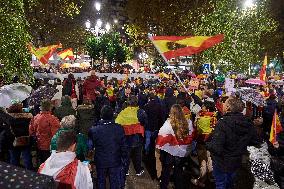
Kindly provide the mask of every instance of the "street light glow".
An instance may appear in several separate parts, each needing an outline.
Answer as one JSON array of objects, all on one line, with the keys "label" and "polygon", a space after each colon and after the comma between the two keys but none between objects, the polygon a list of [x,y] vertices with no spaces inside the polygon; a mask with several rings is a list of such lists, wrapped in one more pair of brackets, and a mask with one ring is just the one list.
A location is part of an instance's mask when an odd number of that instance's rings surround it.
[{"label": "street light glow", "polygon": [[117,24],[118,22],[118,20],[116,19],[114,19],[114,23]]},{"label": "street light glow", "polygon": [[85,25],[87,29],[90,29],[91,25],[90,21],[88,19],[85,23]]},{"label": "street light glow", "polygon": [[99,19],[98,18],[96,25],[97,23],[97,25],[100,29],[102,25],[103,24],[101,20]]},{"label": "street light glow", "polygon": [[244,3],[244,7],[245,9],[249,9],[253,7],[254,5],[255,7],[255,3],[254,0],[246,0]]},{"label": "street light glow", "polygon": [[99,2],[95,2],[95,7],[97,11],[100,11],[101,9],[101,3]]},{"label": "street light glow", "polygon": [[107,23],[105,27],[107,31],[109,31],[111,27],[109,23]]}]

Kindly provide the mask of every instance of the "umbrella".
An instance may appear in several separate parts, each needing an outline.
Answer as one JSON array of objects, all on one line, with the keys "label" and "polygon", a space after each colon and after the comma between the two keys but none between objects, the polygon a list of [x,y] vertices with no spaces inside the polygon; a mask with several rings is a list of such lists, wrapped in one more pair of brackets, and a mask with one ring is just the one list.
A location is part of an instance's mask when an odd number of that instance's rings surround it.
[{"label": "umbrella", "polygon": [[29,86],[21,83],[13,83],[15,84],[7,85],[6,85],[0,88],[0,107],[4,107],[7,108],[12,105],[12,100],[17,100],[21,102],[29,97],[32,90],[32,87]]},{"label": "umbrella", "polygon": [[240,96],[240,98],[244,100],[244,101],[248,101],[256,105],[257,106],[265,106],[266,103],[264,98],[257,90],[250,88],[241,88],[237,90],[239,91],[238,92]]},{"label": "umbrella", "polygon": [[237,79],[243,79],[247,78],[247,76],[243,74],[237,74]]},{"label": "umbrella", "polygon": [[54,88],[47,85],[48,86],[42,86],[38,88],[38,89],[33,92],[32,93],[29,99],[29,105],[31,106],[40,105],[41,101],[45,99],[47,99],[51,100],[58,91],[58,90]]},{"label": "umbrella", "polygon": [[249,79],[244,82],[248,84],[259,85],[266,85],[266,82],[259,79]]}]

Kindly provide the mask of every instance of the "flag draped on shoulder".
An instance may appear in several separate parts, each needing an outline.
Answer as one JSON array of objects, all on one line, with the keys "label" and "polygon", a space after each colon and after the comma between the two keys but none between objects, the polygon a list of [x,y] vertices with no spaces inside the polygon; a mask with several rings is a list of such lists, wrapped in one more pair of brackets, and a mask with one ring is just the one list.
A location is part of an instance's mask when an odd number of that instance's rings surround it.
[{"label": "flag draped on shoulder", "polygon": [[217,34],[219,35],[211,36],[151,36],[149,37],[152,42],[160,53],[164,56],[165,59],[169,60],[173,58],[175,58],[179,56],[188,56],[199,53],[223,41],[225,35],[221,34]]},{"label": "flag draped on shoulder", "polygon": [[49,59],[52,55],[57,49],[57,48],[61,48],[63,46],[60,44],[56,45],[52,45],[44,47],[36,48],[31,44],[28,44],[28,48],[32,54],[34,54],[41,63],[46,64],[48,63]]},{"label": "flag draped on shoulder", "polygon": [[164,151],[172,155],[172,156],[185,157],[188,153],[188,148],[191,143],[192,143],[193,137],[193,130],[192,123],[193,122],[189,121],[189,135],[182,139],[177,139],[170,123],[170,120],[167,120],[164,124],[159,131],[158,136],[156,142],[156,148]]},{"label": "flag draped on shoulder", "polygon": [[124,129],[125,133],[125,135],[142,134],[140,135],[144,136],[144,128],[140,123],[138,119],[138,114],[139,108],[137,107],[127,107],[119,113],[115,121],[115,123],[122,125]]},{"label": "flag draped on shoulder", "polygon": [[267,54],[264,59],[263,65],[261,70],[260,73],[260,80],[265,81],[266,79],[266,71],[268,60]]},{"label": "flag draped on shoulder", "polygon": [[279,117],[277,113],[277,111],[275,111],[272,122],[271,128],[269,141],[273,144],[276,142],[277,142],[277,134],[279,134],[282,130],[281,122],[280,121]]},{"label": "flag draped on shoulder", "polygon": [[64,50],[59,52],[58,55],[61,59],[65,60],[67,58],[71,59],[69,60],[74,60],[74,54],[72,48],[68,48],[70,49],[66,49]]}]

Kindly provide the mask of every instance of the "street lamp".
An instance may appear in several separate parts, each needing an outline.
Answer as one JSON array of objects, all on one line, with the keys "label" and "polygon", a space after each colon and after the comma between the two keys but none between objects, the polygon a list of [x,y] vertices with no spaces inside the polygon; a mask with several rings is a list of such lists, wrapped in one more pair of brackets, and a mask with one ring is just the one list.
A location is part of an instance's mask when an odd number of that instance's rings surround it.
[{"label": "street lamp", "polygon": [[106,24],[105,28],[107,32],[111,29],[111,27],[109,23],[106,23]]},{"label": "street lamp", "polygon": [[99,2],[95,2],[95,7],[97,11],[100,11],[101,9],[101,3]]},{"label": "street lamp", "polygon": [[255,6],[255,4],[254,0],[246,0],[244,3],[244,9],[249,9]]},{"label": "street lamp", "polygon": [[114,23],[117,24],[118,22],[118,20],[116,19],[114,19]]},{"label": "street lamp", "polygon": [[97,23],[97,25],[100,29],[102,25],[102,23],[101,19],[98,19],[96,25]]},{"label": "street lamp", "polygon": [[89,29],[91,28],[91,25],[90,20],[87,20],[85,23],[86,28]]}]

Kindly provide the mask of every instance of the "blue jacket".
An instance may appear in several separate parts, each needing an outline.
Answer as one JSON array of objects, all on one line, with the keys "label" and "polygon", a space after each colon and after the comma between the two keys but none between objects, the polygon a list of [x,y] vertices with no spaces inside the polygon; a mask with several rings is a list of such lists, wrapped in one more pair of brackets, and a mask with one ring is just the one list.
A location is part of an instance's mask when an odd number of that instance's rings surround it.
[{"label": "blue jacket", "polygon": [[95,155],[94,160],[97,168],[109,168],[122,166],[126,161],[127,157],[127,149],[126,140],[123,128],[118,124],[114,123],[114,121],[106,120],[101,120],[97,125],[89,130],[89,148],[91,149],[95,148]]}]

